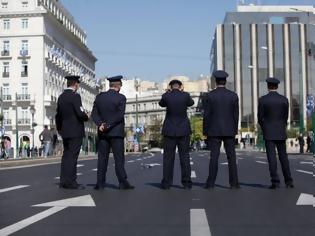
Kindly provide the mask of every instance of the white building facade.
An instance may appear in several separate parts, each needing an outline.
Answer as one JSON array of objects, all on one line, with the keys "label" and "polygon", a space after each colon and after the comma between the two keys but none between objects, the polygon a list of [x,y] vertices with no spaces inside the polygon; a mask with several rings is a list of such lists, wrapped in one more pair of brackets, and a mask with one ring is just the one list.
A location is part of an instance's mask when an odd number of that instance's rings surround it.
[{"label": "white building facade", "polygon": [[[23,143],[29,142],[30,146],[40,146],[39,135],[45,124],[54,129],[57,99],[66,86],[65,75],[82,75],[82,81],[80,91],[84,108],[92,111],[93,102],[98,89],[95,79],[95,65],[96,59],[87,46],[86,34],[76,23],[68,11],[57,0],[0,0],[0,78],[1,94],[1,112],[4,116],[3,125],[5,129],[5,135],[11,139],[12,147],[16,149]],[[95,137],[96,131],[93,123],[86,124],[87,139],[92,143]],[[32,136],[33,132],[32,125],[35,121],[37,125],[34,129],[34,140]],[[35,110],[34,116],[30,113]],[[93,145],[86,143],[87,147]]]}]

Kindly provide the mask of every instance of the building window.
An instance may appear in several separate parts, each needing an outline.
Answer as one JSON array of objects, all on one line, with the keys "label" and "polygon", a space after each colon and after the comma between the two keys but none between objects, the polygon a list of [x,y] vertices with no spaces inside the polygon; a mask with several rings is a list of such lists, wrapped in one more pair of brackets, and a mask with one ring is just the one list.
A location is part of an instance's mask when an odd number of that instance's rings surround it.
[{"label": "building window", "polygon": [[22,1],[22,6],[23,8],[27,8],[28,6],[28,1]]},{"label": "building window", "polygon": [[10,28],[10,20],[3,20],[3,29],[5,30],[9,30]]},{"label": "building window", "polygon": [[27,77],[28,75],[28,61],[22,61],[21,76],[22,77]]},{"label": "building window", "polygon": [[20,55],[23,56],[27,56],[28,54],[28,40],[22,40],[21,50]]},{"label": "building window", "polygon": [[11,100],[10,89],[10,85],[8,83],[4,83],[6,84],[3,84],[2,89],[2,94],[3,100],[8,101],[6,100]]},{"label": "building window", "polygon": [[4,9],[8,8],[8,2],[2,2],[1,5],[2,9]]},{"label": "building window", "polygon": [[27,29],[28,27],[28,19],[22,19],[22,29]]},{"label": "building window", "polygon": [[21,85],[21,89],[22,95],[28,95],[28,83],[22,83]]},{"label": "building window", "polygon": [[10,54],[10,41],[3,41],[3,49],[1,53],[1,56],[9,56]]},{"label": "building window", "polygon": [[9,62],[3,62],[3,68],[2,77],[5,78],[9,77],[9,73],[10,67]]}]

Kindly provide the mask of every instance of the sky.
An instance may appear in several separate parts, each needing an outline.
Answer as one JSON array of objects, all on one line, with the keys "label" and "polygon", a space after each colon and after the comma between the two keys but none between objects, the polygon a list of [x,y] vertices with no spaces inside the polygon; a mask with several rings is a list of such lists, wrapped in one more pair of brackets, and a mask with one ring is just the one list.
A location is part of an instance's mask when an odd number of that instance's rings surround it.
[{"label": "sky", "polygon": [[[216,24],[222,23],[226,12],[236,10],[236,0],[60,0],[74,17],[76,22],[88,33],[88,46],[98,59],[96,66],[96,78],[120,74],[128,78],[136,77],[145,80],[160,82],[173,75],[184,75],[194,79],[198,78],[201,74],[210,75],[210,64],[209,55]],[[278,4],[315,5],[315,0],[256,0],[261,4]],[[246,0],[245,2],[256,2]]]}]

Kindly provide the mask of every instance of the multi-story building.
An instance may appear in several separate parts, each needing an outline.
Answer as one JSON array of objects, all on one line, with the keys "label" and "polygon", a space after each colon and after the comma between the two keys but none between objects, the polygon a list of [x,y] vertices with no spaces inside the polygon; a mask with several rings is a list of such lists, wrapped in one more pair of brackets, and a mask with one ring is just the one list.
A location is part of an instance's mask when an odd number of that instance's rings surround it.
[{"label": "multi-story building", "polygon": [[[307,121],[306,108],[306,104],[307,96],[315,93],[315,12],[314,6],[270,6],[240,5],[236,12],[228,12],[225,17],[224,23],[217,25],[211,53],[212,65],[211,70],[220,69],[226,70],[230,75],[228,82],[228,87],[237,92],[240,98],[240,124],[242,128],[255,128],[257,123],[257,108],[258,98],[267,93],[267,90],[265,81],[267,77],[276,77],[281,81],[279,92],[287,97],[290,103],[290,110],[289,121],[291,127],[300,127],[301,132],[306,126]],[[210,86],[214,87],[213,79]]]},{"label": "multi-story building", "polygon": [[[3,124],[6,130],[5,135],[11,138],[13,148],[24,142],[34,142],[35,146],[40,147],[39,135],[45,124],[54,129],[55,125],[54,117],[56,110],[57,97],[62,93],[66,83],[64,76],[71,74],[83,76],[80,91],[84,108],[91,111],[97,88],[97,84],[95,80],[95,66],[96,58],[87,46],[86,33],[77,25],[69,12],[56,0],[0,0],[0,84],[2,92],[2,100],[1,109],[4,116]],[[96,131],[92,123],[86,125],[87,138],[91,147]],[[38,123],[34,130],[34,139],[32,139],[32,126],[33,122]],[[34,112],[33,120],[31,112]]]}]

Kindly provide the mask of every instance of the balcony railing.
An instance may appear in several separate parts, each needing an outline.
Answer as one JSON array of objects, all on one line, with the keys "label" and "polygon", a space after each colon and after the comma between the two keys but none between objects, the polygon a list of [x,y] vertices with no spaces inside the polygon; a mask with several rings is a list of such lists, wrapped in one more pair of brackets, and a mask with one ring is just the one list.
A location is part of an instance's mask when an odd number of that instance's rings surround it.
[{"label": "balcony railing", "polygon": [[30,94],[18,94],[17,97],[17,101],[26,101],[30,100]]},{"label": "balcony railing", "polygon": [[10,95],[2,95],[3,102],[4,101],[11,101],[12,100],[12,96]]},{"label": "balcony railing", "polygon": [[28,72],[22,71],[21,73],[21,77],[28,77]]},{"label": "balcony railing", "polygon": [[10,73],[8,72],[2,72],[2,77],[4,78],[8,78],[10,75]]},{"label": "balcony railing", "polygon": [[3,122],[4,125],[11,125],[12,124],[12,120],[10,119],[4,119]]},{"label": "balcony railing", "polygon": [[20,50],[20,56],[23,57],[27,57],[29,54],[28,50]]},{"label": "balcony railing", "polygon": [[31,120],[29,119],[18,119],[18,124],[21,125],[30,125],[31,124]]},{"label": "balcony railing", "polygon": [[4,51],[1,51],[1,56],[10,56],[10,51],[6,50],[2,50]]}]

